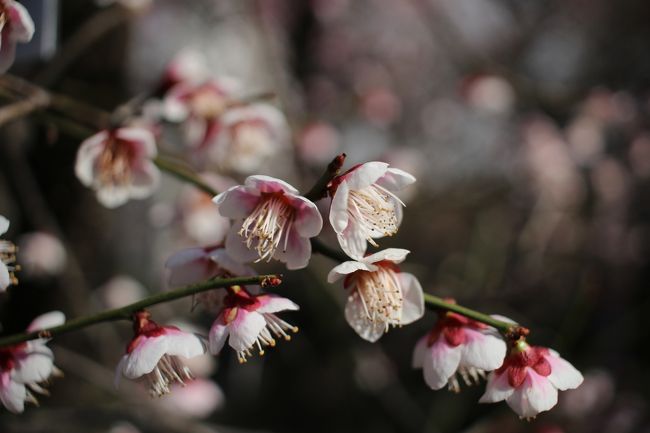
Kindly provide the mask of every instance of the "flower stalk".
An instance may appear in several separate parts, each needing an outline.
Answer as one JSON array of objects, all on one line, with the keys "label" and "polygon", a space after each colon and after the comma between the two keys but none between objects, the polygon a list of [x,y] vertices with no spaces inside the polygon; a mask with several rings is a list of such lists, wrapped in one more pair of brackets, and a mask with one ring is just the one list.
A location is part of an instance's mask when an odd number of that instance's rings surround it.
[{"label": "flower stalk", "polygon": [[81,329],[98,323],[122,320],[131,320],[134,313],[150,306],[171,301],[213,289],[241,285],[251,285],[274,286],[279,285],[281,276],[276,274],[268,274],[249,277],[223,278],[217,278],[185,286],[174,290],[157,293],[139,301],[120,308],[105,311],[71,320],[61,325],[38,331],[15,334],[0,338],[0,348],[39,338],[49,338]]}]

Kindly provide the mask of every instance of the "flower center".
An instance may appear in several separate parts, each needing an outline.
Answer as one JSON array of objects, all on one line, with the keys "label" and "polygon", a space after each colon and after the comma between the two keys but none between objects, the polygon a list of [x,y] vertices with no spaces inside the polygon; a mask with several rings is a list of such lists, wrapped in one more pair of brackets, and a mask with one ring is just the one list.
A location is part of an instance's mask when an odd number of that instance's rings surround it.
[{"label": "flower center", "polygon": [[207,119],[216,119],[223,113],[226,107],[226,101],[224,97],[214,91],[206,89],[203,89],[196,92],[191,99],[191,110],[198,116]]},{"label": "flower center", "polygon": [[396,326],[401,323],[401,317],[403,301],[403,294],[395,271],[389,268],[380,265],[378,270],[373,272],[361,271],[357,279],[356,289],[362,301],[366,316],[372,322],[385,323],[386,331],[390,325]]},{"label": "flower center", "polygon": [[458,379],[459,375],[467,386],[478,385],[483,378],[483,381],[486,377],[486,374],[484,370],[473,367],[460,366],[456,372],[449,378],[448,385],[449,390],[455,393],[460,393],[460,383]]},{"label": "flower center", "polygon": [[269,194],[263,198],[253,211],[244,221],[238,234],[246,239],[246,244],[249,249],[254,248],[257,252],[259,257],[256,262],[264,260],[270,261],[280,246],[286,251],[289,238],[289,233],[295,217],[295,210],[284,197],[283,192]]},{"label": "flower center", "polygon": [[254,343],[248,348],[242,351],[237,351],[237,356],[239,363],[243,363],[247,362],[247,357],[251,357],[254,350],[257,349],[260,356],[264,356],[265,352],[264,348],[268,346],[273,347],[276,345],[276,340],[274,337],[283,339],[286,341],[291,341],[291,336],[288,332],[296,333],[298,332],[298,328],[281,319],[276,315],[272,313],[261,313],[266,323],[266,325],[257,336]]},{"label": "flower center", "polygon": [[100,180],[103,185],[120,186],[129,184],[131,179],[131,161],[133,154],[132,146],[128,142],[114,138],[109,138],[108,142],[98,159],[98,169],[100,176]]},{"label": "flower center", "polygon": [[377,247],[378,245],[374,242],[373,237],[391,236],[397,232],[398,228],[398,221],[395,200],[404,207],[404,203],[392,193],[384,188],[376,184],[373,184],[365,188],[358,190],[351,190],[349,194],[348,205],[348,211],[350,218],[356,222],[363,232],[368,242]]},{"label": "flower center", "polygon": [[16,254],[17,248],[12,242],[4,240],[0,240],[0,261],[4,264],[7,269],[9,273],[11,284],[15,285],[19,282],[15,275],[15,272],[20,270],[20,266],[16,264]]},{"label": "flower center", "polygon": [[149,373],[144,376],[146,382],[148,383],[150,395],[153,397],[158,397],[170,393],[170,385],[175,382],[185,385],[185,380],[192,380],[194,378],[189,368],[182,363],[178,357],[166,354],[161,357],[155,368]]}]

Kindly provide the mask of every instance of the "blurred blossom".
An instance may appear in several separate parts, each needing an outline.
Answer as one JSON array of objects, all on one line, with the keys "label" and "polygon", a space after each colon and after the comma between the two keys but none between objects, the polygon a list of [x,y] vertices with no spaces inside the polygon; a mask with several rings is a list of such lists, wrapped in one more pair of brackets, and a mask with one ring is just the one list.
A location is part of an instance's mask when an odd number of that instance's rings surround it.
[{"label": "blurred blossom", "polygon": [[26,276],[33,277],[51,276],[60,274],[65,268],[67,257],[66,251],[61,241],[56,237],[50,234],[43,232],[34,232],[22,235],[18,242],[20,253],[21,265]]},{"label": "blurred blossom", "polygon": [[16,43],[27,43],[32,39],[34,32],[34,23],[27,9],[21,4],[14,0],[0,0],[0,34],[1,38],[0,45],[0,74],[6,72],[12,65],[15,57]]},{"label": "blurred blossom", "polygon": [[196,418],[204,418],[208,416],[217,409],[223,406],[225,398],[223,392],[219,386],[211,380],[203,379],[195,379],[187,382],[183,385],[176,384],[172,385],[170,395],[155,401],[166,411],[182,416]]},{"label": "blurred blossom", "polygon": [[165,71],[164,83],[169,87],[182,82],[199,84],[210,78],[210,72],[205,58],[202,53],[191,48],[185,48],[176,55],[168,65]]},{"label": "blurred blossom", "polygon": [[[219,213],[217,205],[212,201],[212,197],[192,186],[187,186],[182,190],[178,200],[178,206],[182,219],[182,226],[186,234],[197,244],[201,246],[213,245],[218,244],[223,242],[230,227],[230,220],[224,217]],[[236,184],[234,180],[212,173],[200,173],[200,178],[207,184],[217,191],[224,191]]]},{"label": "blurred blossom", "polygon": [[401,104],[398,96],[388,88],[384,87],[380,88],[371,89],[361,96],[361,111],[365,118],[375,125],[386,127],[398,120],[401,110]]},{"label": "blurred blossom", "polygon": [[340,145],[337,130],[328,123],[320,121],[315,121],[306,125],[301,132],[297,140],[297,149],[301,160],[310,165],[321,168],[332,160],[337,153]]},{"label": "blurred blossom", "polygon": [[147,291],[144,286],[132,277],[125,275],[116,275],[96,290],[99,296],[107,308],[119,308],[138,301],[146,297]]},{"label": "blurred blossom", "polygon": [[632,142],[629,151],[628,160],[634,175],[642,179],[646,179],[650,178],[650,134],[644,133],[635,138]]},{"label": "blurred blossom", "polygon": [[[14,272],[18,270],[16,263],[16,246],[11,241],[0,239],[0,293],[5,291],[10,284],[17,284],[18,280],[15,276]],[[0,236],[5,234],[9,227],[10,223],[8,219],[1,215],[0,216]]]},{"label": "blurred blossom", "polygon": [[142,433],[137,427],[130,423],[125,421],[118,421],[112,425],[108,431],[108,433]]},{"label": "blurred blossom", "polygon": [[608,371],[600,370],[585,372],[583,384],[579,388],[572,390],[568,390],[564,395],[560,403],[561,408],[567,415],[577,419],[583,419],[588,416],[600,413],[610,405],[615,396],[615,384],[614,379]]},{"label": "blurred blossom", "polygon": [[154,0],[95,0],[96,4],[101,7],[106,7],[113,4],[117,4],[133,12],[143,12],[150,8],[153,4]]},{"label": "blurred blossom", "polygon": [[573,120],[567,128],[566,134],[572,157],[578,165],[589,167],[602,157],[605,149],[605,138],[602,124],[594,118],[589,116],[580,116]]},{"label": "blurred blossom", "polygon": [[466,84],[464,93],[468,103],[471,107],[484,112],[496,114],[507,114],[511,112],[514,107],[515,95],[513,88],[508,81],[501,77],[492,75],[480,75],[475,77],[471,77]]},{"label": "blurred blossom", "polygon": [[595,88],[589,94],[582,104],[580,109],[583,114],[590,116],[606,124],[620,124],[632,121],[635,115],[634,101],[630,95],[624,92],[614,92],[605,88]]},{"label": "blurred blossom", "polygon": [[592,184],[601,205],[606,208],[615,206],[620,204],[626,199],[629,185],[628,173],[624,166],[620,162],[613,158],[605,158],[598,163],[594,168],[591,174]]}]

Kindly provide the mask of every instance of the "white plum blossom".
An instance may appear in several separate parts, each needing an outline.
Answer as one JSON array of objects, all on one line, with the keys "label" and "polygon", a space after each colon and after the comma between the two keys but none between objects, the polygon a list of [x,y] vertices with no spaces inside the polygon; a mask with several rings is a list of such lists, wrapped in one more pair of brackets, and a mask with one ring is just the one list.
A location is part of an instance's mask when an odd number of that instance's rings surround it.
[{"label": "white plum blossom", "polygon": [[452,312],[442,313],[432,331],[420,339],[416,345],[413,357],[413,367],[423,369],[424,380],[430,388],[437,390],[445,386],[456,393],[460,391],[458,376],[462,378],[467,385],[478,382],[480,378],[485,378],[485,372],[495,370],[502,365],[506,352],[506,344],[494,328]]},{"label": "white plum blossom", "polygon": [[[6,240],[0,239],[0,293],[5,292],[9,285],[17,284],[17,279],[14,274],[15,271],[19,269],[15,263],[16,261],[16,246],[11,242]],[[6,233],[9,227],[10,223],[8,219],[1,215],[0,216],[0,236]]]},{"label": "white plum blossom", "polygon": [[298,305],[285,298],[270,294],[253,295],[241,286],[228,287],[228,294],[224,297],[223,307],[210,329],[209,338],[209,352],[215,355],[219,354],[228,338],[229,345],[236,351],[239,363],[245,362],[257,348],[259,355],[264,355],[264,347],[277,345],[274,337],[290,340],[289,332],[297,332],[298,328],[279,318],[275,313],[288,310],[299,310]]},{"label": "white plum blossom", "polygon": [[358,261],[348,261],[334,267],[328,275],[328,282],[332,283],[345,276],[344,288],[350,292],[345,310],[345,317],[352,328],[364,339],[371,342],[375,342],[392,327],[410,324],[424,315],[424,300],[422,287],[414,275],[400,271],[397,265],[405,259],[409,251],[404,249],[390,248],[366,257]]},{"label": "white plum blossom", "polygon": [[112,130],[105,130],[98,133],[85,140],[78,150],[75,168],[76,175],[84,185],[95,190],[100,203],[109,208],[115,208],[125,203],[130,199],[142,199],[151,195],[159,184],[160,178],[160,172],[153,162],[157,152],[154,135],[147,129],[136,127],[125,127]]},{"label": "white plum blossom", "polygon": [[289,139],[289,126],[283,113],[272,105],[261,103],[256,103],[231,108],[225,112],[221,118],[222,128],[215,145],[210,152],[211,158],[224,170],[229,170],[239,173],[248,174],[257,170],[267,161],[282,149],[287,147]]},{"label": "white plum blossom", "polygon": [[117,387],[121,376],[134,380],[141,378],[148,385],[150,396],[161,396],[170,392],[170,386],[176,382],[182,385],[187,381],[194,379],[190,370],[183,362],[181,358],[191,358],[205,353],[205,346],[201,338],[194,334],[185,332],[173,326],[161,326],[150,319],[150,314],[145,311],[137,312],[134,322],[134,329],[135,335],[127,347],[126,353],[121,359],[117,367],[115,382]]},{"label": "white plum blossom", "polygon": [[21,236],[18,242],[18,247],[21,253],[21,264],[25,274],[29,277],[37,277],[53,276],[61,274],[65,268],[67,259],[66,249],[60,239],[50,233],[44,232],[33,232]]},{"label": "white plum blossom", "polygon": [[165,69],[163,88],[168,90],[175,85],[181,82],[199,84],[209,79],[210,73],[206,59],[201,52],[188,47],[177,53]]},{"label": "white plum blossom", "polygon": [[6,72],[13,63],[15,57],[16,43],[27,43],[32,39],[34,32],[34,23],[29,13],[25,7],[15,0],[0,0],[0,74]]},{"label": "white plum blossom", "polygon": [[538,413],[549,410],[556,405],[558,397],[558,390],[562,391],[576,388],[583,382],[583,375],[568,362],[560,357],[558,353],[549,348],[530,346],[522,339],[516,343],[500,368],[490,374],[484,395],[480,399],[480,403],[493,403],[505,400],[511,408],[522,418],[530,419],[535,417]]},{"label": "white plum blossom", "polygon": [[[47,339],[37,339],[0,348],[0,402],[10,411],[14,413],[23,413],[25,402],[38,403],[33,393],[37,393],[46,395],[49,393],[41,385],[53,376],[61,375],[60,370],[53,365],[54,357],[52,351],[46,345]],[[60,311],[53,311],[37,317],[28,327],[26,331],[31,332],[49,328],[63,324],[66,318]]]},{"label": "white plum blossom", "polygon": [[365,255],[368,243],[374,246],[378,246],[374,239],[395,235],[402,220],[404,204],[394,193],[415,182],[415,178],[410,174],[398,169],[389,167],[387,163],[374,161],[358,165],[331,181],[330,192],[332,199],[329,217],[331,225],[336,233],[340,246],[347,255],[356,260],[360,259]]},{"label": "white plum blossom", "polygon": [[226,239],[225,246],[230,256],[241,262],[258,261],[275,259],[285,263],[288,269],[292,270],[306,267],[311,256],[311,244],[309,239],[319,234],[322,227],[322,218],[315,204],[309,200],[299,195],[296,189],[284,181],[269,176],[256,175],[247,177],[244,184],[233,187],[213,198],[222,216],[231,218],[235,221]]},{"label": "white plum blossom", "polygon": [[172,391],[170,395],[163,399],[157,400],[162,409],[170,411],[175,414],[193,418],[204,418],[208,416],[217,409],[223,406],[225,399],[224,394],[220,387],[213,381],[208,379],[197,378],[180,386],[175,383],[172,387]]}]

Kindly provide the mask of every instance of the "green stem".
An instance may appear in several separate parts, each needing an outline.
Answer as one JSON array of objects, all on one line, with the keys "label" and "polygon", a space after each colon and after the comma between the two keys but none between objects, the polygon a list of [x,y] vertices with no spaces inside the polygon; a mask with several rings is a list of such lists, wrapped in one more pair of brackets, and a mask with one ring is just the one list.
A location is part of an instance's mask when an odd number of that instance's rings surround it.
[{"label": "green stem", "polygon": [[192,184],[209,195],[216,196],[219,192],[214,189],[200,178],[193,170],[182,165],[166,157],[158,156],[153,161],[160,169],[167,172],[181,180]]},{"label": "green stem", "polygon": [[39,338],[48,338],[78,330],[98,323],[121,320],[129,320],[135,312],[154,305],[182,298],[212,289],[241,285],[264,285],[268,282],[274,285],[278,282],[273,280],[280,278],[280,276],[272,273],[271,275],[259,275],[251,277],[240,277],[224,279],[220,278],[213,279],[185,286],[174,290],[158,293],[126,306],[74,319],[58,326],[43,330],[10,335],[0,339],[0,347],[3,347]]}]

